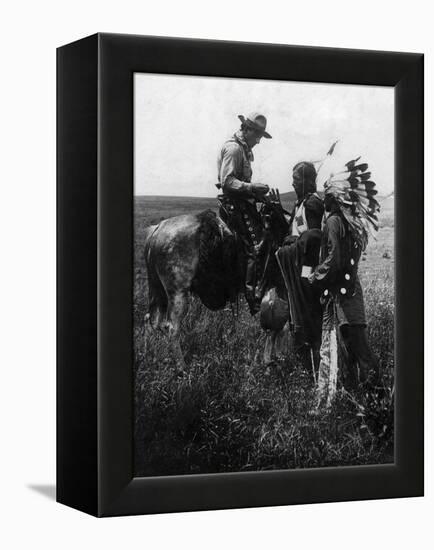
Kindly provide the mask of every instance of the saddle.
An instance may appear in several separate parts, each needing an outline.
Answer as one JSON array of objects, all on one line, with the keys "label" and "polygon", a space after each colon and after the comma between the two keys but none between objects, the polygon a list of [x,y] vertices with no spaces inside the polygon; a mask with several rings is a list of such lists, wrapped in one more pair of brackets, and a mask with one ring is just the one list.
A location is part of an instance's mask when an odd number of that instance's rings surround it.
[{"label": "saddle", "polygon": [[256,209],[256,205],[242,198],[229,197],[225,195],[219,195],[218,199],[220,206],[220,217],[234,233],[237,245],[238,263],[238,270],[242,275],[244,282],[244,291],[252,316],[259,311],[261,301],[264,294],[267,282],[267,271],[272,251],[272,236],[271,236],[269,215],[262,216]]}]

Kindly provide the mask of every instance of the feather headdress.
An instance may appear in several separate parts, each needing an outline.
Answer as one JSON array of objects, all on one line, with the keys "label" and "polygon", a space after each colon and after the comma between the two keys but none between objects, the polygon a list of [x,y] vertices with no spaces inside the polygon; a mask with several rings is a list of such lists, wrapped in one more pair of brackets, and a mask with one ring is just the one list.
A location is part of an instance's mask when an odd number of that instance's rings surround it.
[{"label": "feather headdress", "polygon": [[368,163],[359,163],[360,157],[346,163],[344,170],[330,175],[324,184],[324,189],[325,195],[333,196],[337,203],[343,215],[349,224],[349,228],[354,238],[363,251],[366,247],[370,233],[375,239],[375,234],[379,227],[378,220],[378,214],[380,210],[380,206],[375,197],[377,191],[375,188],[376,184],[371,180],[371,173],[368,169]]}]

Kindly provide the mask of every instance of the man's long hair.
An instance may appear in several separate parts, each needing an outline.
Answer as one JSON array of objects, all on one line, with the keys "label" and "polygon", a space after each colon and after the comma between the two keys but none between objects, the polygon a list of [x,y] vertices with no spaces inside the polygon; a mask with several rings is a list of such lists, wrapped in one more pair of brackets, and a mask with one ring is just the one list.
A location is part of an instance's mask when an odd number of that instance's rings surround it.
[{"label": "man's long hair", "polygon": [[296,172],[301,173],[302,177],[302,196],[305,197],[309,193],[315,193],[317,190],[316,181],[317,173],[314,164],[310,162],[305,161],[301,161],[296,164],[293,168],[293,173]]}]

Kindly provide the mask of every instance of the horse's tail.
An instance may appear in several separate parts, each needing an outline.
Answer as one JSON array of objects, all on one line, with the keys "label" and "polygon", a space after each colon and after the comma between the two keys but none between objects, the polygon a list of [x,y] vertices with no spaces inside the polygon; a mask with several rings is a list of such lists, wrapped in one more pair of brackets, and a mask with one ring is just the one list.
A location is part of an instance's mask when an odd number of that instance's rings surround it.
[{"label": "horse's tail", "polygon": [[152,238],[160,225],[150,225],[144,229],[143,236],[143,246],[141,260],[145,268],[146,277],[149,295],[155,294],[156,292],[161,290],[161,285],[155,263],[155,254],[153,254],[152,242]]},{"label": "horse's tail", "polygon": [[143,251],[145,262],[147,263],[148,252],[149,250],[149,245],[151,238],[155,232],[158,227],[158,223],[154,225],[147,226],[144,230],[143,235]]}]

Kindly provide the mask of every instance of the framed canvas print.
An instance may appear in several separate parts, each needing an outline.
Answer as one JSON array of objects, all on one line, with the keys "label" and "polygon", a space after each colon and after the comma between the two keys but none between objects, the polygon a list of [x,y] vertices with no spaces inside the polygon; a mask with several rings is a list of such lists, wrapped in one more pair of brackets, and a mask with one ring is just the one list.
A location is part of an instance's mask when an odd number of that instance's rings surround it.
[{"label": "framed canvas print", "polygon": [[58,49],[57,108],[58,278],[57,439],[57,500],[96,516],[106,516],[414,496],[423,495],[423,55],[104,34],[97,34]]}]

